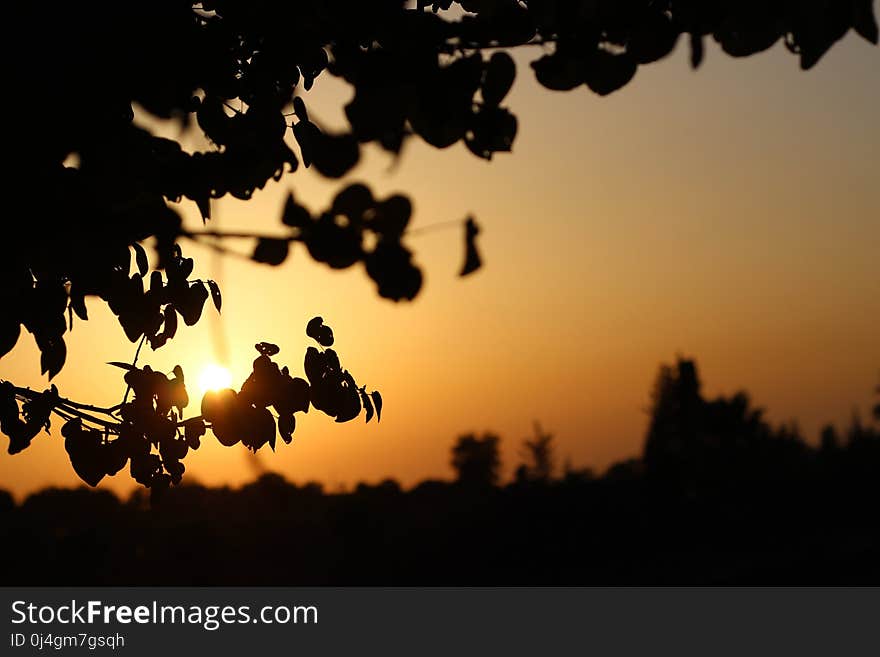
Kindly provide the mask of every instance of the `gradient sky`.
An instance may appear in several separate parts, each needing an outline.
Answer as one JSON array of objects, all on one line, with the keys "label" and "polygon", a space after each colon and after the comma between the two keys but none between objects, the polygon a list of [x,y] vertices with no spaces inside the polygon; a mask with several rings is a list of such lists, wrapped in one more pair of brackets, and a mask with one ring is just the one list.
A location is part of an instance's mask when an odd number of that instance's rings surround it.
[{"label": "gradient sky", "polygon": [[[146,348],[140,362],[168,372],[178,362],[193,381],[202,367],[218,358],[217,328],[230,344],[231,368],[238,385],[247,377],[257,341],[272,341],[283,348],[277,360],[301,374],[307,320],[319,314],[333,327],[343,364],[367,387],[381,389],[385,402],[382,424],[337,424],[317,411],[299,417],[294,443],[249,459],[244,447],[224,448],[211,439],[186,459],[187,481],[238,485],[266,467],[297,481],[320,480],[332,488],[392,476],[408,485],[426,477],[450,477],[449,448],[458,434],[491,430],[502,436],[506,475],[515,467],[519,445],[537,419],[556,436],[559,459],[599,469],[641,451],[650,389],[658,366],[680,354],[697,358],[708,395],[747,390],[775,423],[796,419],[811,438],[825,422],[847,423],[856,407],[866,416],[880,375],[880,177],[877,173],[880,148],[880,51],[851,34],[808,74],[780,46],[762,56],[732,61],[713,46],[701,71],[691,72],[684,47],[662,63],[642,67],[633,83],[607,99],[585,89],[560,94],[539,88],[527,65],[535,50],[517,55],[520,75],[508,103],[521,122],[513,153],[485,164],[460,145],[441,152],[412,140],[397,166],[387,154],[372,149],[347,180],[368,182],[381,197],[400,190],[414,199],[416,227],[475,214],[484,229],[480,241],[486,267],[468,279],[457,279],[463,251],[458,229],[409,238],[427,282],[414,304],[382,301],[361,267],[336,273],[312,262],[302,246],[279,270],[227,257],[221,265],[205,250],[184,242],[184,253],[197,257],[196,276],[220,278],[225,299],[220,319],[208,307],[204,320],[155,353]],[[122,398],[121,372],[102,363],[130,359],[135,351],[104,304],[92,297],[87,300],[91,321],[74,324],[66,367],[55,381],[65,397],[112,406]],[[213,206],[218,226],[266,232],[278,230],[284,197],[292,186],[299,200],[317,211],[328,204],[340,184],[298,171],[246,202],[223,200]],[[42,433],[22,455],[0,454],[0,486],[20,495],[47,485],[77,485],[56,422],[51,437]],[[33,337],[24,332],[15,350],[0,362],[0,378],[43,389]],[[342,125],[341,103],[350,91],[324,74],[309,105],[324,126]],[[126,470],[100,484],[121,491],[134,487]],[[180,207],[193,226],[201,223],[193,203]]]}]

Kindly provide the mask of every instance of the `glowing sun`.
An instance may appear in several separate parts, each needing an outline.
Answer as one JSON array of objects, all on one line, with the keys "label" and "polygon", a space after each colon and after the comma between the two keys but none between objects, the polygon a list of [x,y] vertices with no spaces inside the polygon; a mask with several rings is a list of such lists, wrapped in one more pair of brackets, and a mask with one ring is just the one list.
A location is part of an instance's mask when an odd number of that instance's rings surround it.
[{"label": "glowing sun", "polygon": [[231,372],[226,368],[216,363],[212,363],[205,366],[201,371],[198,381],[199,388],[202,395],[209,391],[222,389],[230,387],[232,380]]}]

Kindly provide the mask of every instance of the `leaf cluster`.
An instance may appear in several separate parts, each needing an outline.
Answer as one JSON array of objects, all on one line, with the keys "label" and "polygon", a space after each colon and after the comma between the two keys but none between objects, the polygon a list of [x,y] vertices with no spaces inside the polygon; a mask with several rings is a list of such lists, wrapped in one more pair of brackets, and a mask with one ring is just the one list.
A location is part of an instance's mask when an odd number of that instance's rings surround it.
[{"label": "leaf cluster", "polygon": [[366,185],[356,183],[346,187],[338,193],[328,209],[316,216],[295,200],[292,192],[288,197],[282,216],[282,223],[292,229],[291,236],[279,238],[260,238],[252,256],[256,261],[274,265],[281,264],[287,258],[289,241],[302,241],[313,259],[335,269],[344,269],[362,262],[369,276],[376,282],[380,296],[396,301],[413,299],[419,292],[423,279],[421,271],[412,261],[413,254],[402,242],[412,214],[412,203],[407,197],[395,194],[378,201]]},{"label": "leaf cluster", "polygon": [[296,427],[295,414],[314,408],[342,423],[355,419],[364,410],[366,421],[381,417],[382,397],[378,391],[367,392],[364,386],[358,386],[352,374],[341,366],[338,354],[328,346],[334,343],[333,331],[318,316],[308,323],[307,332],[322,348],[309,347],[303,360],[306,379],[292,376],[287,366],[279,366],[273,359],[280,351],[276,345],[264,342],[254,345],[259,354],[253,363],[253,370],[239,390],[227,389],[207,392],[200,401],[201,415],[184,418],[184,410],[191,404],[183,370],[177,365],[169,376],[150,367],[118,362],[109,364],[124,370],[124,382],[134,395],[114,408],[91,407],[62,398],[54,385],[41,394],[0,381],[0,430],[9,437],[9,454],[21,453],[42,430],[49,431],[51,413],[65,420],[61,432],[74,471],[87,484],[94,487],[106,476],[113,476],[128,465],[131,478],[158,494],[172,484],[179,484],[186,469],[182,461],[191,450],[197,450],[209,429],[223,446],[243,445],[254,453],[267,444],[274,452],[277,434],[289,445]]},{"label": "leaf cluster", "polygon": [[[189,324],[198,320],[207,290],[203,282],[182,285],[176,240],[189,237],[171,203],[189,199],[208,221],[213,199],[229,196],[243,200],[302,164],[334,179],[344,176],[359,162],[362,146],[372,142],[397,155],[410,137],[442,149],[460,142],[481,159],[512,150],[519,122],[506,103],[518,71],[508,51],[521,46],[541,46],[530,65],[539,82],[549,89],[566,90],[584,86],[603,96],[625,86],[642,66],[668,55],[684,35],[689,39],[694,67],[702,62],[708,37],[734,58],[759,53],[781,40],[809,69],[850,29],[876,44],[878,35],[872,0],[472,0],[406,3],[401,0],[348,0],[163,2],[109,7],[52,1],[11,6],[9,51],[19,53],[6,84],[17,96],[7,132],[8,184],[23,198],[40,199],[15,239],[0,245],[1,306],[0,355],[14,347],[23,326],[36,337],[43,372],[54,376],[66,360],[64,308],[85,320],[87,295],[109,302],[129,339],[144,335],[157,347],[174,335],[175,312]],[[336,199],[343,207],[308,220],[298,207],[283,220],[298,227],[312,257],[338,269],[362,262],[384,298],[411,299],[421,290],[422,277],[400,237],[412,206],[403,196],[372,203],[364,189],[348,189]],[[309,109],[309,92],[324,73],[340,78],[353,92],[344,109],[348,127],[338,133],[327,132]],[[128,275],[127,250],[150,237],[155,239],[158,269],[177,268],[163,289]],[[158,137],[135,122],[136,107],[205,135],[212,148],[188,153],[178,140]],[[253,257],[274,265],[286,258],[289,240],[260,239]],[[361,240],[363,229],[379,234],[375,247],[366,253]],[[463,272],[473,271],[478,261],[468,246]],[[146,255],[136,252],[140,279],[146,279]]]}]

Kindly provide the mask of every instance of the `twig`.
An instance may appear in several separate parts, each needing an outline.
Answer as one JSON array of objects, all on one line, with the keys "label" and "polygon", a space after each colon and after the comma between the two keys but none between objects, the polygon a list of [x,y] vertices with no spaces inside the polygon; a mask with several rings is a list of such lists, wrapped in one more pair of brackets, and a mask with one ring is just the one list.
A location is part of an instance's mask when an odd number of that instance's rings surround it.
[{"label": "twig", "polygon": [[199,231],[184,231],[180,236],[195,240],[202,238],[229,239],[256,239],[279,240],[285,240],[289,242],[301,241],[301,236],[297,235],[272,235],[256,233],[230,232],[226,232],[214,230],[203,230]]},{"label": "twig", "polygon": [[69,413],[86,421],[108,428],[114,428],[118,426],[118,421],[109,421],[102,419],[90,414],[79,411],[62,403],[59,403],[56,408],[60,408]]},{"label": "twig", "polygon": [[[132,367],[135,367],[142,347],[146,339],[146,334],[144,334],[141,339],[139,343],[132,363]],[[120,406],[124,406],[127,402],[128,397],[131,387],[129,384],[127,384],[124,396]]]},{"label": "twig", "polygon": [[207,242],[197,237],[192,236],[189,238],[198,244],[210,249],[219,254],[237,257],[244,260],[251,260],[251,256],[229,248],[215,242]]},{"label": "twig", "polygon": [[[84,404],[60,396],[57,398],[59,404],[71,408],[71,412],[81,413],[83,411],[90,411],[110,415],[119,408],[116,406],[108,408]],[[42,392],[15,386],[13,387],[15,395],[27,401],[31,401],[38,396],[43,394]]]},{"label": "twig", "polygon": [[[180,232],[180,236],[187,238],[209,247],[221,253],[239,255],[243,255],[220,245],[205,243],[202,238],[225,239],[240,239],[273,240],[286,241],[290,243],[304,241],[302,234],[282,235],[272,235],[263,233],[233,232],[227,232],[215,230],[196,230]],[[415,236],[463,224],[462,220],[457,219],[438,222],[421,227],[408,229],[402,234],[408,236]]]},{"label": "twig", "polygon": [[[116,435],[120,433],[122,422],[113,416],[113,412],[118,410],[122,405],[107,408],[83,404],[59,396],[50,411],[67,421],[77,418],[102,428],[106,432]],[[31,401],[44,393],[28,388],[14,386],[14,394],[21,401]],[[176,424],[178,428],[184,426],[186,422],[193,420],[204,420],[203,416],[199,415],[185,419],[181,418]],[[101,418],[86,412],[82,409],[87,409],[97,413],[105,414],[113,419]],[[206,422],[206,429],[212,429],[211,423]]]},{"label": "twig", "polygon": [[453,226],[459,226],[465,223],[461,220],[448,220],[408,230],[403,234],[410,236],[416,236],[452,227]]}]

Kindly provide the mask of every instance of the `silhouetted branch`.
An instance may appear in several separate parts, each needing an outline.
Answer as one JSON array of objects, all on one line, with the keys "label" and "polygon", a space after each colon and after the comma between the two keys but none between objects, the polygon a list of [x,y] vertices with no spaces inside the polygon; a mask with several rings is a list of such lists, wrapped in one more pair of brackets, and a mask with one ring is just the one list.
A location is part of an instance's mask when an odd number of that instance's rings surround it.
[{"label": "silhouetted branch", "polygon": [[[132,367],[136,366],[139,356],[142,347],[147,337],[146,333],[140,340],[135,353],[132,363]],[[129,393],[131,389],[131,385],[127,385],[120,407],[127,403]]]},{"label": "silhouetted branch", "polygon": [[[304,238],[301,230],[294,234],[283,235],[254,232],[212,230],[187,230],[180,233],[181,237],[187,238],[206,246],[212,246],[203,241],[203,238],[224,239],[280,240],[290,243],[303,242]],[[423,234],[461,226],[464,220],[457,219],[438,222],[424,226],[404,230],[401,236],[418,236]]]},{"label": "silhouetted branch", "polygon": [[[119,405],[111,407],[102,407],[93,405],[85,404],[59,396],[58,401],[62,406],[70,407],[72,411],[79,412],[88,411],[101,413],[111,415],[113,411],[119,408]],[[31,400],[44,393],[24,387],[13,386],[16,395],[23,400]]]},{"label": "silhouetted branch", "polygon": [[[112,407],[101,407],[93,405],[85,404],[58,396],[50,410],[64,419],[69,420],[75,417],[92,423],[105,428],[113,428],[118,426],[119,422],[112,414],[120,405]],[[13,386],[14,394],[19,401],[26,402],[32,402],[41,397],[45,393],[26,388]],[[110,420],[99,418],[91,413],[99,413],[110,416]]]},{"label": "silhouetted branch", "polygon": [[[120,429],[124,423],[113,414],[122,407],[122,403],[111,407],[101,407],[82,403],[59,396],[51,411],[66,420],[77,418],[98,426],[112,434],[118,435]],[[32,389],[14,386],[15,395],[18,400],[24,402],[34,401],[44,393]],[[192,421],[205,420],[201,415],[179,419],[176,423],[177,428],[182,428],[188,422]],[[107,415],[110,419],[100,418],[91,413],[99,413]],[[211,428],[211,423],[206,423],[206,428]]]}]

